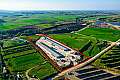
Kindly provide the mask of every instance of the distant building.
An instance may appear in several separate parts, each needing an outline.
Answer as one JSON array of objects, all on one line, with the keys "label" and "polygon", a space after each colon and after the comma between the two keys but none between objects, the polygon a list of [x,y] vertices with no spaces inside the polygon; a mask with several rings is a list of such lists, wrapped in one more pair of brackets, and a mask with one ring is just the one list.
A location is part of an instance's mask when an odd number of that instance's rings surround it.
[{"label": "distant building", "polygon": [[94,26],[91,27],[100,28],[110,28],[111,27],[108,23],[104,22],[97,21],[94,25]]}]

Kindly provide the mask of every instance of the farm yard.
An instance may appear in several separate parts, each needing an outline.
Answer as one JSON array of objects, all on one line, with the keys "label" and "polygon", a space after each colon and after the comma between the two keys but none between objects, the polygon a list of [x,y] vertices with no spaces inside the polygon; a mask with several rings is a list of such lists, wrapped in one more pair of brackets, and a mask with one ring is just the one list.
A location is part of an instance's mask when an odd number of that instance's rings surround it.
[{"label": "farm yard", "polygon": [[[1,78],[10,78],[10,80],[15,80],[16,76],[20,74],[21,79],[25,80],[29,80],[28,76],[31,78],[38,78],[41,80],[45,80],[54,76],[60,72],[57,68],[58,67],[51,63],[53,62],[54,64],[54,60],[52,61],[46,57],[44,55],[44,51],[42,54],[42,51],[38,50],[38,46],[36,45],[35,44],[38,39],[41,37],[34,34],[44,34],[47,36],[49,36],[54,39],[77,51],[82,55],[82,53],[84,54],[85,58],[91,58],[96,55],[101,51],[109,46],[111,42],[113,42],[117,41],[120,37],[120,32],[119,30],[115,30],[111,28],[105,28],[101,27],[101,28],[96,27],[97,20],[98,21],[105,21],[109,23],[113,21],[118,21],[117,16],[114,17],[112,13],[109,15],[108,11],[107,14],[103,12],[99,11],[92,12],[90,11],[74,11],[42,11],[14,12],[14,11],[9,15],[5,15],[7,14],[2,13],[2,17],[0,12],[0,36],[1,58],[0,63],[1,61],[2,66],[0,66],[0,80],[5,80]],[[78,73],[79,73],[78,78],[82,79],[82,77],[87,79],[91,79],[94,75],[96,77],[92,79],[98,79],[108,76],[110,77],[115,75],[111,74],[114,73],[120,74],[120,57],[119,52],[120,54],[120,49],[119,47],[115,47],[109,51],[92,63],[91,67],[89,69],[86,65],[86,68],[81,68]],[[4,72],[1,70],[8,70],[7,76],[8,77],[4,76]],[[104,72],[104,70],[108,70],[108,72]],[[81,25],[85,25],[82,28]],[[93,29],[92,26],[96,26]],[[1,46],[3,42],[3,47],[1,47]],[[80,29],[83,28],[86,27],[85,29]],[[109,73],[109,71],[112,72],[112,73]],[[85,26],[89,26],[89,28],[87,27]],[[69,31],[71,32],[67,32],[67,30]],[[53,47],[50,48],[53,49]],[[64,59],[63,62],[65,62]],[[49,28],[52,27],[54,28]]]}]

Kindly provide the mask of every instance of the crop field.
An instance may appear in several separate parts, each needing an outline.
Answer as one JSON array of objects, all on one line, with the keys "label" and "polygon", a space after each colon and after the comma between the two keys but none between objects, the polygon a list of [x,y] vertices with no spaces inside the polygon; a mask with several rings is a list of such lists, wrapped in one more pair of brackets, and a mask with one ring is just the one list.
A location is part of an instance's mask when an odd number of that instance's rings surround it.
[{"label": "crop field", "polygon": [[94,37],[98,39],[110,41],[117,41],[120,37],[120,31],[119,30],[115,30],[106,28],[88,28],[86,29],[77,33],[85,35],[92,37]]},{"label": "crop field", "polygon": [[[42,64],[45,64],[43,65],[39,65],[31,70],[29,73],[29,75],[34,75],[38,76],[39,79],[45,79],[43,78],[50,76],[48,75],[53,75],[53,73],[56,74],[58,72],[53,68],[52,68],[51,64],[47,62]],[[47,72],[47,73],[46,74],[46,72]]]},{"label": "crop field", "polygon": [[114,47],[114,48],[102,56],[100,57],[102,58],[97,59],[93,64],[93,65],[101,67],[115,72],[116,73],[120,73],[119,69],[120,71],[120,53],[119,55],[120,51],[120,48],[118,47]]},{"label": "crop field", "polygon": [[21,46],[24,45],[28,44],[20,41],[12,40],[8,39],[10,40],[3,40],[4,44],[4,48],[8,48],[15,47],[21,45]]},{"label": "crop field", "polygon": [[37,65],[39,63],[44,61],[44,59],[38,54],[40,53],[38,53],[31,47],[29,46],[31,45],[27,45],[23,46],[19,46],[6,49],[4,49],[4,55],[3,53],[4,57],[4,58],[6,62],[6,63],[9,67],[11,72],[23,71],[28,69],[32,67],[33,66]]},{"label": "crop field", "polygon": [[[57,72],[49,62],[45,63],[47,64],[42,64],[46,62],[46,60],[41,56],[39,52],[38,52],[28,43],[26,44],[20,45],[16,45],[12,44],[14,45],[11,44],[11,46],[4,46],[7,48],[3,49],[2,56],[3,54],[4,58],[6,65],[10,71],[12,73],[17,72],[21,72],[25,74],[25,71],[33,67],[38,66],[43,66],[39,69],[41,70],[37,72],[39,73],[32,73],[32,75],[37,75],[38,78],[42,79],[53,74]],[[10,45],[11,39],[10,41],[10,43],[8,39],[7,42],[9,42],[9,43]],[[44,73],[39,72],[42,71],[43,71],[44,69]]]}]

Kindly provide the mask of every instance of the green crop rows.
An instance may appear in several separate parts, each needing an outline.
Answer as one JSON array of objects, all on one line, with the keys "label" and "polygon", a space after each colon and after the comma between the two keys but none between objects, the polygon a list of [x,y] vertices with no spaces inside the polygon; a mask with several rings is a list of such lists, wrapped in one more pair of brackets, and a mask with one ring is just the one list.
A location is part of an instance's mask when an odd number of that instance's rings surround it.
[{"label": "green crop rows", "polygon": [[[7,48],[3,49],[2,55],[3,54],[5,62],[7,66],[11,73],[22,72],[24,75],[26,71],[31,68],[37,66],[45,66],[43,67],[39,68],[42,69],[36,73],[35,74],[30,72],[29,74],[33,74],[30,76],[35,75],[37,75],[38,78],[42,79],[53,74],[57,72],[49,62],[45,63],[47,64],[41,64],[47,61],[41,56],[39,52],[37,52],[28,42],[27,44],[21,45],[16,45],[12,44],[14,45],[11,44],[10,46],[4,46]],[[11,40],[7,40],[7,41],[10,45]],[[43,71],[44,69],[44,73],[40,73],[38,72]]]}]

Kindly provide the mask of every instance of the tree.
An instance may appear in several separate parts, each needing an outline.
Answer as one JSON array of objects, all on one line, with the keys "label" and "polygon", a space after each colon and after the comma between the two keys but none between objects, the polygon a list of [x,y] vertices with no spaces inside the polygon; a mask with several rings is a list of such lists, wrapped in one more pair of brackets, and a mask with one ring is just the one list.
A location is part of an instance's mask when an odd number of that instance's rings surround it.
[{"label": "tree", "polygon": [[1,25],[6,22],[2,19],[0,19],[0,25]]},{"label": "tree", "polygon": [[93,42],[89,40],[85,45],[85,46],[78,51],[83,52],[87,50],[88,50],[89,46],[90,47],[92,43]]},{"label": "tree", "polygon": [[4,42],[0,41],[0,47],[4,48],[3,47],[3,43]]}]

